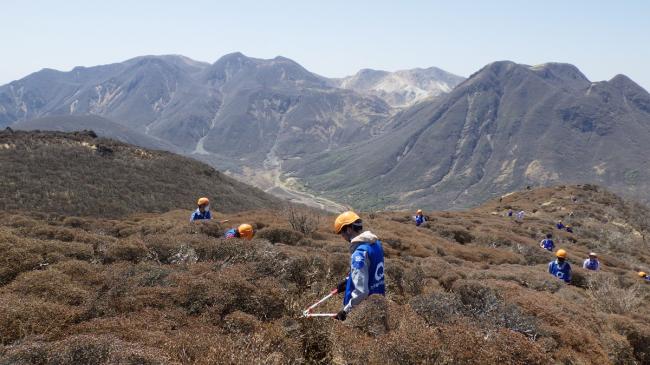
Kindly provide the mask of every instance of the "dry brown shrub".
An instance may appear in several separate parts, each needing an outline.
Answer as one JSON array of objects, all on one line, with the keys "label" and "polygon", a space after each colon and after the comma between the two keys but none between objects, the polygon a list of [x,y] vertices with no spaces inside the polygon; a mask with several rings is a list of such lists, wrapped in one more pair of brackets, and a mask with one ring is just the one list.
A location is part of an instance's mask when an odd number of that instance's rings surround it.
[{"label": "dry brown shrub", "polygon": [[111,263],[117,261],[128,261],[136,263],[144,259],[149,252],[143,242],[140,239],[131,238],[127,239],[123,239],[110,244],[107,248],[103,258],[105,263]]},{"label": "dry brown shrub", "polygon": [[22,245],[18,246],[13,244],[0,241],[0,252],[2,252],[2,264],[0,267],[0,285],[6,284],[15,278],[19,274],[22,272],[31,270],[37,268],[42,261],[42,257],[36,253],[32,252]]},{"label": "dry brown shrub", "polygon": [[76,305],[80,305],[86,300],[89,295],[88,291],[71,280],[69,276],[54,269],[39,271],[34,271],[23,273],[2,290],[12,292],[16,294],[36,296],[44,300],[58,302],[63,304]]},{"label": "dry brown shrub", "polygon": [[365,300],[351,311],[346,322],[353,327],[358,329],[365,334],[373,337],[377,337],[384,334],[389,330],[388,309],[388,304],[384,296],[380,295],[372,295]]},{"label": "dry brown shrub", "polygon": [[223,323],[222,327],[228,331],[232,333],[241,333],[250,334],[256,331],[256,330],[261,324],[255,316],[240,311],[236,311],[229,314],[224,317]]},{"label": "dry brown shrub", "polygon": [[4,294],[0,296],[0,324],[0,343],[5,344],[9,344],[31,335],[35,335],[52,336],[60,333],[61,330],[77,316],[78,312],[73,308],[66,305],[54,303],[37,298],[13,294]]},{"label": "dry brown shrub", "polygon": [[321,215],[314,210],[304,207],[300,207],[289,203],[284,210],[284,214],[290,226],[293,230],[301,233],[306,236],[309,236],[317,230],[320,224],[321,219]]},{"label": "dry brown shrub", "polygon": [[36,343],[20,346],[10,351],[5,357],[6,362],[14,364],[53,364],[90,365],[113,364],[134,365],[139,364],[143,365],[170,364],[170,359],[162,354],[158,349],[147,348],[137,344],[127,343],[112,336],[79,335],[67,338],[63,340],[49,343]]},{"label": "dry brown shrub", "polygon": [[42,225],[37,228],[23,231],[27,236],[42,239],[59,240],[57,241],[69,242],[75,240],[75,233],[73,230],[66,228],[46,225]]},{"label": "dry brown shrub", "polygon": [[79,217],[66,217],[62,222],[64,226],[74,228],[83,228],[88,226],[88,222],[84,219]]},{"label": "dry brown shrub", "polygon": [[281,228],[265,228],[256,233],[256,237],[260,239],[265,239],[272,243],[281,243],[289,245],[295,245],[304,238],[303,234],[299,232],[292,230]]},{"label": "dry brown shrub", "polygon": [[640,285],[636,284],[626,288],[621,287],[617,279],[608,275],[600,273],[595,273],[587,279],[587,294],[592,300],[595,307],[605,312],[621,314],[629,313],[638,307],[644,301],[640,294]]},{"label": "dry brown shrub", "polygon": [[79,283],[86,286],[95,286],[100,285],[103,281],[102,271],[104,267],[103,265],[91,263],[84,261],[72,259],[66,261],[60,262],[50,266],[50,269],[58,271],[70,277],[72,281]]}]

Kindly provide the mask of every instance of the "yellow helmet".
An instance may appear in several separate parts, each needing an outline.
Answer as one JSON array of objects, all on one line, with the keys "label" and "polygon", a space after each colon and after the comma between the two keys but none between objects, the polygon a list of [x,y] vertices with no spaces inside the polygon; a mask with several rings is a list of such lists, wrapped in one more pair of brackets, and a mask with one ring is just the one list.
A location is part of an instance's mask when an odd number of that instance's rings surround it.
[{"label": "yellow helmet", "polygon": [[206,197],[202,197],[198,199],[197,204],[199,206],[205,205],[209,204],[209,199]]},{"label": "yellow helmet", "polygon": [[646,277],[647,274],[644,272],[640,272],[639,271],[638,276],[643,278]]},{"label": "yellow helmet", "polygon": [[351,224],[360,219],[360,217],[355,213],[351,211],[347,211],[339,215],[336,219],[334,225],[334,229],[336,234],[339,234],[344,226]]},{"label": "yellow helmet", "polygon": [[566,250],[562,249],[560,249],[556,252],[556,256],[559,258],[565,258],[567,257],[567,253]]},{"label": "yellow helmet", "polygon": [[417,214],[422,214],[422,210],[420,209],[418,209],[416,213]]},{"label": "yellow helmet", "polygon": [[238,227],[238,231],[239,233],[241,238],[246,238],[244,239],[250,240],[252,239],[254,234],[253,227],[249,224],[242,224]]}]

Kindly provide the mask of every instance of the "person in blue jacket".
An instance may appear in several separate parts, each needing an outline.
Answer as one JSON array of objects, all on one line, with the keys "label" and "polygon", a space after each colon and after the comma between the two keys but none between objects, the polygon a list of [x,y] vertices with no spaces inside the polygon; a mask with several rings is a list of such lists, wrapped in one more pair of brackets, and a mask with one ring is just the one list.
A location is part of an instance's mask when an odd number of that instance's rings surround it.
[{"label": "person in blue jacket", "polygon": [[562,230],[566,227],[565,226],[562,221],[563,220],[559,220],[556,225],[557,229]]},{"label": "person in blue jacket", "polygon": [[423,223],[427,221],[425,216],[423,214],[422,210],[418,209],[414,218],[416,226],[420,226]]},{"label": "person in blue jacket", "polygon": [[349,275],[338,287],[339,291],[344,290],[343,308],[337,314],[335,318],[343,322],[352,308],[358,305],[369,296],[374,294],[385,295],[384,270],[384,254],[382,245],[377,236],[368,231],[363,231],[362,219],[354,212],[348,211],[338,216],[335,221],[334,228],[336,233],[342,236],[350,245],[351,258]]},{"label": "person in blue jacket", "polygon": [[190,222],[193,222],[197,220],[208,220],[212,219],[211,214],[209,208],[210,203],[208,198],[204,197],[198,199],[197,204],[198,208],[191,214]]},{"label": "person in blue jacket", "polygon": [[556,253],[557,259],[549,263],[548,268],[549,273],[567,283],[571,283],[571,268],[570,264],[566,261],[567,253],[564,249],[559,249]]},{"label": "person in blue jacket", "polygon": [[553,251],[555,246],[554,247],[554,242],[552,239],[552,235],[553,234],[549,233],[546,236],[546,238],[540,242],[540,247],[541,247],[549,251]]},{"label": "person in blue jacket", "polygon": [[597,271],[600,270],[600,262],[599,262],[597,254],[594,252],[590,252],[588,258],[584,260],[583,264],[583,268],[589,270],[593,271]]}]

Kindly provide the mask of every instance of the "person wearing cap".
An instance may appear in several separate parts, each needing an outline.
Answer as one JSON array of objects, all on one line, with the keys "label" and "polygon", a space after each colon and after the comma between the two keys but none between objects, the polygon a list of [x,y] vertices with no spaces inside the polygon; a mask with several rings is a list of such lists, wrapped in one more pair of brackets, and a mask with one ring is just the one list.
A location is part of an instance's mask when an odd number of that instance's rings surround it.
[{"label": "person wearing cap", "polygon": [[208,220],[212,219],[211,214],[209,208],[210,203],[208,198],[204,197],[197,200],[197,209],[191,214],[190,222],[193,222],[197,220]]},{"label": "person wearing cap", "polygon": [[646,273],[642,271],[638,273],[638,276],[643,279],[647,281],[650,281],[650,275],[646,274]]},{"label": "person wearing cap", "polygon": [[566,232],[570,233],[574,233],[573,230],[573,229],[571,225],[566,225]]},{"label": "person wearing cap", "polygon": [[566,261],[567,253],[564,249],[559,249],[556,253],[556,260],[550,262],[548,266],[548,272],[554,276],[562,280],[567,283],[571,283],[571,269],[570,264]]},{"label": "person wearing cap", "polygon": [[351,254],[349,275],[338,287],[339,291],[344,290],[343,308],[337,314],[335,318],[343,322],[352,308],[358,305],[369,296],[374,294],[385,295],[384,270],[384,254],[382,245],[378,237],[369,231],[363,231],[363,224],[361,219],[355,212],[349,211],[338,216],[335,221],[334,231],[349,243],[349,250]]},{"label": "person wearing cap", "polygon": [[584,260],[583,264],[583,268],[588,270],[597,271],[600,269],[600,262],[599,262],[597,254],[593,252],[590,252],[588,258]]},{"label": "person wearing cap", "polygon": [[540,242],[540,247],[541,247],[549,251],[553,251],[555,246],[554,247],[554,242],[552,239],[552,235],[553,234],[549,233],[546,236],[546,238]]},{"label": "person wearing cap", "polygon": [[562,221],[563,220],[559,220],[556,224],[557,229],[559,230],[563,230],[565,227],[565,226]]},{"label": "person wearing cap", "polygon": [[416,226],[420,226],[423,223],[427,221],[425,215],[424,217],[423,213],[421,209],[418,209],[414,218]]},{"label": "person wearing cap", "polygon": [[236,228],[232,228],[226,231],[224,235],[226,239],[237,238],[242,238],[248,240],[252,240],[254,235],[254,231],[252,225],[248,224],[241,224]]}]

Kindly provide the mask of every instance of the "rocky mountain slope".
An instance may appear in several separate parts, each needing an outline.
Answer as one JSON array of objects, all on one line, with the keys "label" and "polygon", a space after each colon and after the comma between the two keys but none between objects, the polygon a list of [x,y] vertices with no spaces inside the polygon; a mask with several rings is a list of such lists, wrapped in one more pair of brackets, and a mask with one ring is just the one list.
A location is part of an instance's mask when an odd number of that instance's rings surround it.
[{"label": "rocky mountain slope", "polygon": [[[0,213],[0,303],[0,363],[7,364],[206,364],[237,363],[262,364],[331,363],[442,364],[644,364],[650,362],[650,336],[649,313],[650,285],[637,278],[635,270],[648,270],[648,212],[594,186],[560,186],[516,193],[471,210],[455,212],[426,212],[431,221],[417,229],[410,220],[410,211],[362,215],[366,227],[382,237],[386,253],[387,297],[370,299],[352,311],[345,323],[326,318],[300,319],[301,310],[324,295],[346,274],[349,259],[346,244],[331,232],[332,216],[323,217],[311,237],[292,230],[286,219],[275,211],[251,211],[225,215],[233,225],[249,221],[258,228],[255,241],[221,240],[224,227],[213,222],[188,224],[188,210],[157,214],[140,214],[117,220],[52,216],[46,220],[30,212]],[[539,239],[552,230],[559,247],[567,249],[574,274],[569,286],[545,272],[553,254],[538,247]],[[603,267],[600,273],[587,272],[578,265],[591,249],[599,252]],[[508,208],[527,210],[523,223],[516,223],[503,215]],[[561,218],[574,225],[575,234],[554,230],[553,223]],[[322,311],[334,311],[340,307],[340,296],[322,305]]]},{"label": "rocky mountain slope", "polygon": [[333,82],[339,87],[354,90],[360,93],[379,97],[393,107],[407,107],[424,100],[438,97],[449,92],[465,79],[435,67],[423,69],[419,68],[392,72],[368,69],[360,70],[357,74],[340,79],[334,79]]},{"label": "rocky mountain slope", "polygon": [[136,212],[162,212],[183,207],[193,208],[197,198],[204,195],[213,199],[213,210],[229,212],[277,206],[280,201],[262,191],[228,177],[207,165],[191,159],[166,152],[149,150],[98,137],[92,132],[71,133],[6,131],[0,132],[0,167],[2,174],[0,181],[0,210],[26,212],[30,214],[53,213],[69,215],[85,215],[109,217],[117,217]]},{"label": "rocky mountain slope", "polygon": [[530,186],[548,185],[563,182],[590,182],[604,185],[625,196],[648,201],[648,147],[650,143],[650,94],[622,74],[603,82],[591,82],[574,66],[566,64],[546,64],[532,67],[508,62],[495,62],[480,70],[440,100],[416,105],[397,114],[388,124],[383,134],[371,140],[299,161],[287,161],[284,167],[289,176],[300,178],[302,183],[314,191],[360,207],[398,207],[413,206],[447,208],[467,207],[495,196]]},{"label": "rocky mountain slope", "polygon": [[[378,98],[369,98],[352,91],[332,87],[328,80],[310,72],[291,60],[281,57],[269,60],[250,58],[237,52],[221,58],[213,64],[199,63],[181,56],[145,56],[114,64],[87,68],[78,67],[67,73],[44,69],[25,78],[0,87],[0,126],[46,116],[98,114],[136,131],[169,142],[185,153],[209,156],[214,153],[214,161],[230,161],[230,168],[236,169],[242,164],[261,166],[269,154],[289,158],[350,143],[352,134],[358,139],[370,136],[373,125],[390,114],[390,107]],[[237,158],[240,162],[232,163],[232,158]]]}]

